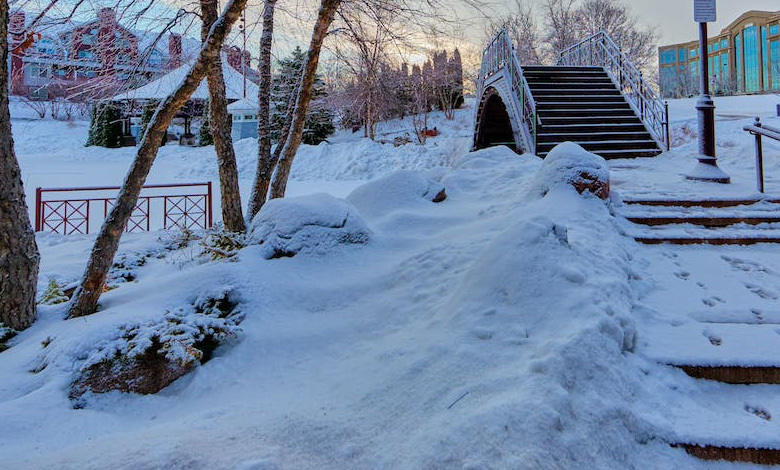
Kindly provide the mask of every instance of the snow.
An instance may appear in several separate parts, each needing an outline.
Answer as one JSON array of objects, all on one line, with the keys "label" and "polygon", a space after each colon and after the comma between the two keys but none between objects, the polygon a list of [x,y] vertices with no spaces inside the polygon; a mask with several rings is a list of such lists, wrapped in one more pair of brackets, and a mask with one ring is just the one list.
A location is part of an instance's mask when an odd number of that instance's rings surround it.
[{"label": "snow", "polygon": [[[664,363],[672,357],[690,360],[716,348],[703,332],[720,337],[722,351],[708,360],[753,362],[752,337],[740,323],[761,326],[761,337],[777,335],[780,258],[777,247],[640,246],[627,233],[626,213],[648,211],[620,201],[641,198],[756,198],[751,137],[741,130],[760,103],[748,96],[743,116],[718,119],[719,164],[733,178],[730,186],[688,181],[683,175],[695,164],[694,113],[683,100],[670,105],[677,110],[673,132],[680,146],[654,159],[604,161],[568,144],[560,147],[545,161],[500,147],[469,153],[472,109],[460,110],[454,122],[435,114],[430,122],[442,132],[424,146],[381,144],[343,130],[317,147],[304,146],[292,168],[291,197],[268,203],[253,222],[251,243],[229,260],[205,260],[201,240],[170,232],[125,235],[119,250],[125,266],[115,268],[116,277],[133,274],[103,295],[99,313],[66,321],[64,304],[40,306],[37,323],[10,342],[11,348],[0,354],[0,447],[3,468],[89,468],[298,469],[349,468],[460,469],[551,468],[748,468],[729,464],[697,461],[669,442],[780,446],[779,404],[774,386],[742,387],[694,380]],[[235,339],[216,350],[214,358],[153,396],[112,393],[85,395],[78,410],[68,398],[69,385],[87,365],[125,347],[122,331],[152,328],[172,312],[187,316],[200,299],[227,293],[237,299],[243,319]],[[36,186],[118,185],[131,161],[134,149],[83,148],[87,124],[31,119],[15,107],[12,123],[29,202]],[[52,278],[65,285],[78,281],[95,235],[37,234],[42,256],[40,290]],[[217,179],[213,147],[193,148],[163,146],[148,181],[159,183]],[[609,173],[613,194],[609,202],[573,191],[559,170],[570,163]],[[236,141],[242,195],[245,199],[254,173],[255,142]],[[779,192],[780,145],[764,142],[768,195]],[[412,130],[407,120],[381,124],[379,138],[387,141]],[[301,247],[295,256],[269,259],[268,245]],[[340,245],[344,232],[363,234],[367,243]],[[436,204],[429,197],[443,186],[448,198]],[[768,338],[761,353],[775,355]]]}]

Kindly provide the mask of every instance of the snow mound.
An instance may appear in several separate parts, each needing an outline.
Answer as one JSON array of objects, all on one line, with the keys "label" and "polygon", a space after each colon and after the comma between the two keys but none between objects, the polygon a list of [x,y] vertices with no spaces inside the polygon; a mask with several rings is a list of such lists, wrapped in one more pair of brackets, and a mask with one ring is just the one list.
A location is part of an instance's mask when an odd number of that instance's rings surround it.
[{"label": "snow mound", "polygon": [[252,222],[249,241],[262,245],[263,256],[267,259],[292,256],[299,253],[312,254],[324,254],[341,245],[364,244],[369,241],[371,232],[353,205],[345,201],[323,193],[301,197],[269,200]]},{"label": "snow mound", "polygon": [[401,170],[356,188],[346,199],[356,206],[361,213],[367,216],[378,216],[405,207],[412,207],[433,202],[442,202],[447,196],[443,185],[427,178],[417,171],[411,170]]},{"label": "snow mound", "polygon": [[603,199],[609,197],[609,169],[606,162],[603,158],[584,149],[580,146],[571,142],[565,142],[554,147],[546,157],[540,169],[531,183],[531,192],[542,196],[559,189],[574,189],[581,194],[587,191]]}]

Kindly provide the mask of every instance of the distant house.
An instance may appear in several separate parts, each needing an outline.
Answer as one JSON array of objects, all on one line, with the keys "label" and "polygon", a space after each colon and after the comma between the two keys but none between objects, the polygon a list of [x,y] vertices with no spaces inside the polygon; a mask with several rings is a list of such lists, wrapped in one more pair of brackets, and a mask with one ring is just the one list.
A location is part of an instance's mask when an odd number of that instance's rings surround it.
[{"label": "distant house", "polygon": [[[34,15],[28,15],[23,11],[16,11],[11,14],[9,22],[11,93],[35,99],[48,99],[65,96],[87,99],[108,97],[123,89],[133,88],[163,75],[189,61],[200,50],[200,41],[173,33],[159,39],[154,32],[131,30],[118,23],[115,10],[111,8],[101,8],[95,19],[83,23],[54,24],[47,22],[36,31],[29,28]],[[240,48],[226,48],[229,63],[238,70],[242,68]],[[255,73],[248,65],[251,58],[246,51],[244,58],[248,78],[255,78]]]},{"label": "distant house", "polygon": [[659,81],[663,97],[677,97],[690,96],[698,93],[699,87],[701,60],[707,61],[712,93],[722,95],[767,93],[780,91],[780,12],[748,11],[722,30],[720,34],[708,39],[707,57],[703,59],[699,56],[699,44],[698,40],[677,44],[667,45],[659,47]]}]

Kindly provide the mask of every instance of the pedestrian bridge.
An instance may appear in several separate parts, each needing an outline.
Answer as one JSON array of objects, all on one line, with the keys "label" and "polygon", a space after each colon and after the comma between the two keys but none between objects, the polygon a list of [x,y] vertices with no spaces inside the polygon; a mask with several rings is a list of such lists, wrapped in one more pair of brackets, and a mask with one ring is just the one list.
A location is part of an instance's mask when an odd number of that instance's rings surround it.
[{"label": "pedestrian bridge", "polygon": [[499,145],[506,145],[519,152],[529,152],[544,157],[557,143],[572,141],[605,158],[655,156],[669,149],[668,107],[606,33],[598,33],[561,52],[556,66],[521,66],[507,30],[502,28],[484,49],[478,84],[479,101],[476,109],[473,146],[474,150]]}]

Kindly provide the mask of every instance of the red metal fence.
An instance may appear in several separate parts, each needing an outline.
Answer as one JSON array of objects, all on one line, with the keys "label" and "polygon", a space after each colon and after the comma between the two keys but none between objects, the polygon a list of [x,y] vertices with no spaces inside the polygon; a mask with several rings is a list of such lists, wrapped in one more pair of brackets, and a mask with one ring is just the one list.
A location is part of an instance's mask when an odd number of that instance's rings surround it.
[{"label": "red metal fence", "polygon": [[[210,228],[212,224],[212,182],[187,184],[149,185],[143,187],[135,208],[125,229],[127,233],[177,227],[184,228]],[[87,234],[99,228],[113,206],[119,187],[40,188],[36,188],[35,222],[35,230],[52,232],[66,235],[73,234]]]}]

